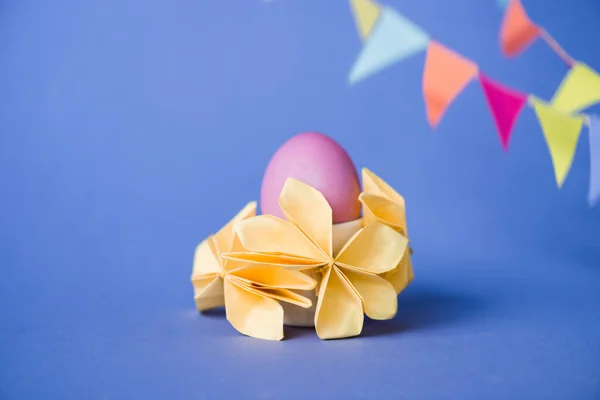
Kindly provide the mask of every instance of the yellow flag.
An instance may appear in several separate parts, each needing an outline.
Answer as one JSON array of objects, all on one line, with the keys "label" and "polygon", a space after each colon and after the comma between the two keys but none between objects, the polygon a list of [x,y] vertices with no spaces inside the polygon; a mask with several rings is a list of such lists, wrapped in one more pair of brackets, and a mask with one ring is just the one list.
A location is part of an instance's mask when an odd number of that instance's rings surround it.
[{"label": "yellow flag", "polygon": [[600,101],[600,75],[585,64],[578,63],[567,73],[551,102],[555,108],[566,113],[572,113],[580,111]]},{"label": "yellow flag", "polygon": [[557,185],[561,188],[571,167],[572,162],[583,122],[583,117],[579,115],[569,115],[560,111],[554,107],[532,96],[530,100],[534,108],[545,137],[551,156],[554,168]]},{"label": "yellow flag", "polygon": [[381,12],[381,6],[372,0],[350,0],[352,6],[352,10],[356,21],[360,36],[364,41],[369,36]]}]

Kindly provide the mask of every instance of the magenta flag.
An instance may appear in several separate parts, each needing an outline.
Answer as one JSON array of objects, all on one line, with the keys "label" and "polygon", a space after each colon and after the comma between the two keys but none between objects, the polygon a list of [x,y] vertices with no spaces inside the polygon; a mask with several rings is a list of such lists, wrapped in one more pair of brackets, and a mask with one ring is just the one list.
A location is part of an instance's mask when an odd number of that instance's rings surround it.
[{"label": "magenta flag", "polygon": [[481,84],[495,123],[503,148],[507,150],[514,125],[518,116],[526,103],[528,96],[524,94],[504,86],[499,83],[494,81],[480,73],[479,78]]}]

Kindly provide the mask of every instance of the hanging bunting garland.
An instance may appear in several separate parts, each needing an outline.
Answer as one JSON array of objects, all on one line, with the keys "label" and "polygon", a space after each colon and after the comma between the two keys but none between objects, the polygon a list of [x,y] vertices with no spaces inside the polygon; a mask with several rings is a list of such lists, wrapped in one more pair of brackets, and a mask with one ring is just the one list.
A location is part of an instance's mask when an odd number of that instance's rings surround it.
[{"label": "hanging bunting garland", "polygon": [[505,11],[500,31],[500,48],[507,57],[514,57],[521,53],[537,39],[542,38],[571,68],[564,78],[551,101],[547,103],[534,96],[523,93],[501,84],[479,71],[477,64],[434,40],[419,26],[398,12],[388,7],[383,7],[373,0],[350,0],[360,37],[364,42],[363,48],[349,75],[349,83],[354,84],[418,53],[426,51],[422,85],[428,123],[433,128],[437,128],[446,111],[471,80],[478,77],[503,149],[507,151],[516,121],[526,104],[533,108],[541,126],[550,154],[558,188],[562,187],[571,168],[581,129],[584,124],[590,125],[590,183],[588,201],[590,205],[596,204],[600,198],[600,123],[597,117],[591,118],[584,114],[576,114],[592,105],[600,102],[600,74],[584,64],[574,61],[549,33],[531,20],[520,0],[496,0]]}]

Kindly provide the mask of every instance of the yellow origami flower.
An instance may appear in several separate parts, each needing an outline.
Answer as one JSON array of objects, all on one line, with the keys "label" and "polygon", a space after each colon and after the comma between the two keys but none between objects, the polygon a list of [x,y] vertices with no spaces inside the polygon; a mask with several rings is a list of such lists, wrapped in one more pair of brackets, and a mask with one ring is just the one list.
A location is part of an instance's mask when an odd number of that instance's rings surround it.
[{"label": "yellow origami flower", "polygon": [[256,216],[237,223],[235,229],[243,246],[246,250],[242,252],[232,252],[222,255],[226,259],[257,264],[280,266],[294,270],[310,270],[322,276],[318,291],[318,302],[316,307],[315,324],[318,335],[322,340],[355,336],[361,333],[365,314],[373,319],[392,319],[397,312],[397,295],[392,285],[378,275],[391,270],[397,266],[405,252],[408,243],[406,238],[386,225],[376,222],[368,225],[356,233],[335,256],[332,251],[332,211],[327,201],[319,191],[299,181],[289,178],[284,185],[279,201],[286,220],[268,215]]},{"label": "yellow origami flower", "polygon": [[[408,237],[406,220],[405,201],[403,197],[378,176],[366,168],[362,169],[363,192],[360,194],[359,199],[363,205],[363,224],[367,225],[374,222],[379,222],[389,226],[406,237]],[[412,249],[407,245],[405,253],[397,267],[390,271],[381,275],[392,284],[398,293],[404,290],[414,278],[414,274],[411,259]]]},{"label": "yellow origami flower", "polygon": [[225,306],[223,279],[225,271],[245,265],[228,260],[222,259],[221,253],[231,251],[234,246],[239,244],[239,240],[235,240],[234,223],[256,215],[256,202],[250,202],[227,224],[215,235],[211,235],[197,246],[195,252],[192,276],[192,281],[194,289],[194,297],[198,311],[202,311],[213,308]]},{"label": "yellow origami flower", "polygon": [[234,224],[256,214],[256,202],[251,202],[239,214],[216,234],[212,235],[197,246],[195,254],[193,270],[191,278],[194,289],[194,296],[198,310],[203,311],[214,307],[225,306],[227,320],[241,333],[258,338],[274,340],[281,340],[283,336],[283,309],[278,301],[285,301],[306,308],[311,307],[313,302],[291,290],[310,290],[315,288],[316,281],[301,272],[289,270],[279,266],[242,263],[222,258],[222,252],[240,251],[244,250],[233,228]]}]

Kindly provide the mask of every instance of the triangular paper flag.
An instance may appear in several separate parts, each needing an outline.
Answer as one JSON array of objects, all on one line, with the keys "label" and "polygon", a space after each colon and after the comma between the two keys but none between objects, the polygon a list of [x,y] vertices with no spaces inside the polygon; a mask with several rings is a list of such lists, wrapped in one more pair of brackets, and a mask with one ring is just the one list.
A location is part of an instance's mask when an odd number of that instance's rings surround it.
[{"label": "triangular paper flag", "polygon": [[589,130],[590,163],[590,181],[588,197],[589,206],[594,206],[600,198],[600,119],[596,116],[592,116],[590,121]]},{"label": "triangular paper flag", "polygon": [[505,13],[500,32],[500,42],[503,52],[508,56],[515,56],[522,51],[541,35],[541,29],[530,20],[520,0],[509,0],[508,6]]},{"label": "triangular paper flag", "polygon": [[443,116],[447,108],[465,87],[477,74],[478,68],[476,64],[438,43],[431,40],[428,49],[424,68],[423,79],[423,93],[426,105],[427,116],[429,123],[432,127],[436,127]]},{"label": "triangular paper flag", "polygon": [[401,15],[389,8],[384,8],[350,73],[349,82],[354,84],[398,62],[426,49],[429,38],[426,32]]},{"label": "triangular paper flag", "polygon": [[355,18],[358,30],[360,35],[363,40],[368,37],[381,13],[381,6],[372,0],[350,0],[352,7],[353,14]]},{"label": "triangular paper flag", "polygon": [[574,65],[566,75],[551,102],[554,107],[566,113],[571,113],[580,111],[600,101],[600,75],[585,64],[578,63]]},{"label": "triangular paper flag", "polygon": [[480,73],[479,78],[489,107],[493,116],[494,120],[503,148],[507,151],[511,134],[516,120],[527,100],[527,95],[503,86]]},{"label": "triangular paper flag", "polygon": [[537,116],[545,137],[551,156],[554,168],[557,185],[561,188],[571,167],[578,140],[583,122],[583,116],[573,116],[565,114],[546,103],[532,96],[530,100],[533,104]]}]

